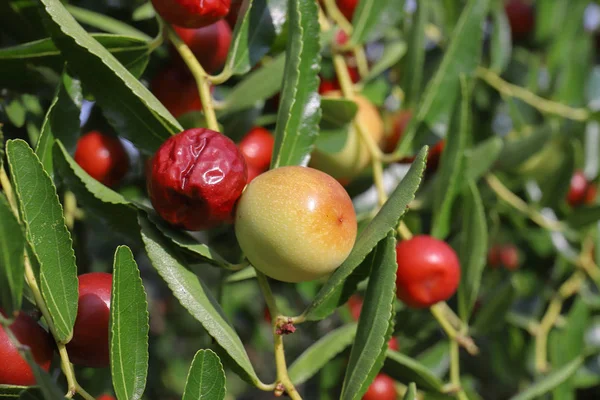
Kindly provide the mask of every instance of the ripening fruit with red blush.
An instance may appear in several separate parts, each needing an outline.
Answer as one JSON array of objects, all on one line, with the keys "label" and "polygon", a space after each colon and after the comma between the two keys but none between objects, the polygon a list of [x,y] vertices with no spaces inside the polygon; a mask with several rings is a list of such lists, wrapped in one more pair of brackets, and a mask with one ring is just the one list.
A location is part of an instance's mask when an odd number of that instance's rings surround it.
[{"label": "ripening fruit with red blush", "polygon": [[500,260],[502,264],[506,269],[510,270],[514,270],[518,268],[519,264],[519,253],[516,247],[511,244],[509,244],[502,247],[500,253]]},{"label": "ripening fruit with red blush", "polygon": [[129,166],[129,158],[122,144],[119,139],[113,136],[106,135],[98,131],[94,130],[87,133],[78,140],[74,158],[81,168],[84,170],[93,178],[107,186],[112,187],[117,185],[127,173]]},{"label": "ripening fruit with red blush", "polygon": [[174,29],[183,41],[191,50],[206,72],[211,73],[215,73],[222,69],[227,59],[229,48],[232,38],[232,32],[230,27],[225,20],[221,20],[210,25],[200,28],[194,29],[190,29],[174,26]]},{"label": "ripening fruit with red blush", "polygon": [[[20,343],[29,347],[36,363],[45,371],[49,370],[53,354],[53,341],[51,336],[34,320],[21,311],[9,327],[13,334]],[[32,369],[24,358],[22,358],[17,349],[11,341],[3,327],[0,324],[0,384],[12,385],[31,386],[36,384]],[[5,317],[7,316],[0,309],[0,313]]]},{"label": "ripening fruit with red blush", "polygon": [[247,177],[247,168],[242,154],[232,140],[218,132],[203,128],[192,128],[184,131],[166,140],[157,151],[152,160],[152,168],[147,180],[147,187],[150,199],[156,211],[164,220],[177,227],[193,231],[208,229],[225,222],[232,222],[236,203],[246,185]]},{"label": "ripening fruit with red blush", "polygon": [[362,400],[397,400],[397,394],[394,383],[393,379],[387,375],[381,373],[377,375],[365,394],[362,398]]},{"label": "ripening fruit with red blush", "polygon": [[505,11],[510,25],[513,38],[518,40],[525,39],[533,30],[535,21],[534,10],[530,2],[523,0],[508,0],[505,4]]},{"label": "ripening fruit with red blush", "polygon": [[275,139],[271,133],[266,129],[258,126],[251,129],[242,139],[239,144],[240,151],[241,151],[249,168],[253,167],[262,172],[269,168],[271,161]]},{"label": "ripening fruit with red blush", "polygon": [[577,170],[571,178],[569,190],[567,196],[567,201],[570,206],[574,207],[579,205],[583,203],[585,199],[588,188],[588,183],[587,179],[584,174],[582,170]]},{"label": "ripening fruit with red blush", "polygon": [[358,4],[358,0],[336,0],[336,4],[338,8],[348,21],[352,21],[355,10]]},{"label": "ripening fruit with red blush", "polygon": [[454,250],[445,242],[427,235],[421,235],[399,242],[396,247],[396,256],[398,265],[396,282],[397,290],[397,297],[407,305],[414,308],[425,308],[450,298],[457,290],[460,280],[460,263]]},{"label": "ripening fruit with red blush", "polygon": [[230,9],[231,0],[152,0],[152,3],[157,13],[168,22],[174,25],[187,28],[200,28],[214,23],[224,18],[228,13]]},{"label": "ripening fruit with red blush", "polygon": [[150,84],[150,89],[155,96],[176,119],[187,112],[203,110],[197,86],[191,74],[184,68],[173,64],[161,70],[155,75]]},{"label": "ripening fruit with red blush", "polygon": [[78,277],[79,287],[78,307],[76,319],[73,331],[73,338],[67,345],[67,349],[70,359],[74,364],[88,367],[101,368],[109,366],[109,324],[112,283],[112,274],[97,272],[82,274]]},{"label": "ripening fruit with red blush", "polygon": [[116,400],[115,397],[112,396],[107,394],[104,394],[100,396],[95,400]]}]

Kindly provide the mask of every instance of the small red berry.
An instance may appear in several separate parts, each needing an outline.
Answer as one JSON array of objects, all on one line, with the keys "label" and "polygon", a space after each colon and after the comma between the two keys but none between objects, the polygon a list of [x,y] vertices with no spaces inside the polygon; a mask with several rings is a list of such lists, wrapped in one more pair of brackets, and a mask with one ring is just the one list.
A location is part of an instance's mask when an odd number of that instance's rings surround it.
[{"label": "small red berry", "polygon": [[121,142],[116,137],[105,135],[98,131],[91,131],[79,138],[75,153],[75,161],[93,178],[109,187],[117,185],[126,174],[129,166],[129,158]]},{"label": "small red berry", "polygon": [[388,348],[391,350],[398,351],[399,349],[399,345],[397,340],[396,337],[391,337],[389,341],[388,342]]},{"label": "small red berry", "polygon": [[402,241],[396,245],[396,254],[398,267],[396,280],[397,290],[397,297],[410,307],[417,308],[429,307],[441,301],[449,299],[457,290],[460,280],[460,266],[458,258],[453,249],[446,243],[427,235],[421,235]]},{"label": "small red berry", "polygon": [[338,8],[348,21],[352,21],[355,10],[358,4],[358,0],[336,0],[336,4]]},{"label": "small red berry", "polygon": [[570,206],[574,207],[579,205],[585,201],[586,194],[588,187],[588,183],[587,179],[584,174],[582,170],[577,170],[571,178],[569,191],[567,195],[567,201]]},{"label": "small red berry", "polygon": [[505,11],[510,25],[513,38],[517,40],[525,39],[532,32],[535,22],[534,11],[532,5],[523,0],[508,0],[505,4]]},{"label": "small red berry", "polygon": [[209,229],[223,222],[231,222],[233,218],[234,208],[246,184],[247,178],[247,168],[242,154],[232,140],[218,132],[203,128],[196,128],[183,131],[164,142],[153,157],[151,173],[147,180],[148,192],[154,208],[163,219],[175,226],[194,231]]},{"label": "small red berry", "polygon": [[[49,370],[53,354],[53,342],[51,336],[34,320],[25,313],[21,312],[9,327],[13,334],[20,343],[29,347],[36,363],[45,371]],[[22,358],[17,349],[13,344],[2,326],[0,326],[0,384],[13,385],[30,386],[35,385],[35,378],[29,364]],[[1,314],[6,317],[4,313],[0,311]]]},{"label": "small red berry", "polygon": [[230,27],[225,20],[221,20],[210,25],[200,28],[194,29],[190,29],[174,26],[174,29],[186,45],[188,46],[202,66],[208,73],[215,73],[222,69],[227,59],[229,48],[232,38],[232,32]]},{"label": "small red berry", "polygon": [[116,400],[115,397],[112,396],[107,394],[103,394],[96,399],[99,400]]},{"label": "small red berry", "polygon": [[342,30],[339,30],[336,35],[335,41],[338,46],[342,46],[346,44],[349,38],[347,34]]},{"label": "small red berry", "polygon": [[500,260],[502,264],[506,269],[511,270],[515,270],[519,265],[519,254],[517,249],[514,245],[510,244],[502,247],[500,253]]},{"label": "small red berry", "polygon": [[248,165],[247,169],[248,173],[247,178],[247,184],[248,184],[257,177],[264,172],[266,171],[262,170],[259,170],[258,168]]},{"label": "small red berry", "polygon": [[188,112],[202,110],[202,105],[197,86],[192,76],[189,71],[176,65],[172,65],[165,68],[155,75],[151,82],[150,87],[151,91],[172,115],[176,118]]},{"label": "small red berry", "polygon": [[271,161],[275,140],[272,134],[267,129],[260,127],[254,127],[246,134],[239,144],[240,151],[241,151],[249,168],[253,167],[262,172],[268,169]]},{"label": "small red berry", "polygon": [[397,400],[397,394],[394,383],[393,379],[387,375],[381,373],[377,375],[365,394],[362,398],[362,400]]},{"label": "small red berry", "polygon": [[152,3],[157,13],[168,22],[175,25],[188,28],[200,28],[214,23],[224,18],[229,13],[231,0],[152,0]]},{"label": "small red berry", "polygon": [[107,367],[109,363],[109,324],[112,283],[112,275],[108,273],[93,272],[78,276],[79,286],[78,311],[73,331],[73,338],[67,345],[67,350],[72,362],[78,365],[97,368]]}]

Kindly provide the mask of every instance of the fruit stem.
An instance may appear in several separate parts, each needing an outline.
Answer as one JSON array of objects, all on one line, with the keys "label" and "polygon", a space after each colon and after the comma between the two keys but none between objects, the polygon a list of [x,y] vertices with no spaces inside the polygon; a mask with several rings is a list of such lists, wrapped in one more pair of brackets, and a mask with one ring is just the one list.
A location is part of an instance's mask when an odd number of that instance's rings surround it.
[{"label": "fruit stem", "polygon": [[183,41],[169,24],[165,24],[165,26],[169,39],[173,44],[196,80],[204,114],[207,122],[208,128],[219,133],[219,128],[214,108],[213,101],[210,91],[210,83],[209,76],[203,68],[187,45]]},{"label": "fruit stem", "polygon": [[278,314],[278,310],[275,299],[267,279],[265,275],[261,271],[256,270],[256,274],[258,283],[267,304],[271,317],[272,321],[276,321]]},{"label": "fruit stem", "polygon": [[339,25],[344,32],[349,36],[351,35],[353,28],[351,24],[340,11],[335,2],[335,0],[325,0],[324,4],[327,15],[329,15],[337,25]]},{"label": "fruit stem", "polygon": [[496,195],[514,208],[520,211],[541,227],[548,230],[557,231],[563,231],[566,229],[563,223],[549,220],[547,219],[537,211],[529,206],[528,204],[516,195],[505,186],[502,183],[494,174],[489,174],[484,178],[490,187],[496,194]]},{"label": "fruit stem", "polygon": [[70,191],[66,191],[64,195],[64,212],[65,224],[69,230],[73,230],[74,225],[77,213],[77,201],[75,195]]},{"label": "fruit stem", "polygon": [[582,108],[573,108],[563,104],[545,99],[521,87],[509,83],[505,81],[499,76],[491,70],[481,67],[477,67],[476,72],[477,76],[502,94],[508,96],[517,98],[537,109],[541,112],[555,115],[572,120],[583,121],[590,119],[590,112]]},{"label": "fruit stem", "polygon": [[581,271],[577,271],[566,281],[560,286],[557,292],[552,298],[546,311],[535,333],[535,366],[537,371],[544,374],[549,368],[547,357],[547,343],[549,332],[555,324],[560,315],[563,303],[566,299],[578,292],[585,279],[585,275]]},{"label": "fruit stem", "polygon": [[18,211],[17,205],[12,186],[3,166],[0,170],[0,185],[4,191],[11,207],[18,221],[20,221],[20,217]]},{"label": "fruit stem", "polygon": [[456,395],[459,400],[468,400],[468,397],[464,391],[460,379],[460,361],[459,346],[458,342],[454,340],[450,340],[450,382],[453,388],[457,391]]},{"label": "fruit stem", "polygon": [[365,78],[369,73],[369,69],[368,62],[363,46],[355,46],[353,49],[354,55],[356,60],[357,66],[361,80]]},{"label": "fruit stem", "polygon": [[591,236],[587,236],[584,240],[581,253],[577,261],[577,266],[584,270],[589,277],[593,280],[600,289],[600,270],[594,261],[593,257],[594,245],[594,240]]},{"label": "fruit stem", "polygon": [[458,332],[454,327],[448,320],[444,311],[443,304],[438,303],[430,307],[430,311],[434,317],[451,340],[457,342],[461,346],[465,348],[469,354],[474,355],[478,354],[479,350],[475,343],[473,341],[466,333]]}]

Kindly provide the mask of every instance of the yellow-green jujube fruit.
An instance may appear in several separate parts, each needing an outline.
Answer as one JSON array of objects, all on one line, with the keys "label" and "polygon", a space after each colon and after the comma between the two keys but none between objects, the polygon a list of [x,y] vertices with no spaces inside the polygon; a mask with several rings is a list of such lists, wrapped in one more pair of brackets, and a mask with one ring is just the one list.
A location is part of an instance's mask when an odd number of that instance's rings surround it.
[{"label": "yellow-green jujube fruit", "polygon": [[[351,125],[345,145],[339,152],[333,153],[326,153],[317,149],[313,151],[309,165],[324,172],[341,181],[350,181],[370,165],[371,160],[371,156],[367,146],[363,141],[356,129]],[[357,104],[358,108],[356,117],[376,144],[381,147],[384,136],[384,124],[382,118],[377,109],[369,100],[360,95],[356,95],[353,99]],[[341,98],[340,92],[329,92],[323,97],[336,98]]]},{"label": "yellow-green jujube fruit", "polygon": [[356,214],[351,200],[345,189],[332,177],[313,168],[297,166],[287,166],[268,171],[258,176],[247,186],[238,203],[235,221],[235,233],[242,251],[253,266],[269,277],[286,282],[300,282],[313,280],[330,274],[347,258],[355,242],[357,231]]}]

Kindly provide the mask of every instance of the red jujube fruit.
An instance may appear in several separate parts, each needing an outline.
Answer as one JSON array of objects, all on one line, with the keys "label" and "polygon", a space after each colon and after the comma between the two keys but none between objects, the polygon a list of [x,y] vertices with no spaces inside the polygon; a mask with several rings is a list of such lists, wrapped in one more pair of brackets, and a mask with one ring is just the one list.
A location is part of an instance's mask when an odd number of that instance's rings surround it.
[{"label": "red jujube fruit", "polygon": [[176,118],[188,112],[202,110],[202,105],[197,86],[191,74],[187,70],[176,65],[170,65],[157,73],[152,80],[150,86],[151,91],[172,115]]},{"label": "red jujube fruit", "polygon": [[168,22],[175,25],[188,28],[198,28],[212,24],[224,18],[230,10],[231,0],[152,0],[152,3],[157,13]]},{"label": "red jujube fruit", "polygon": [[377,375],[365,394],[362,398],[362,400],[397,400],[397,392],[396,392],[393,379],[387,375],[381,373]]},{"label": "red jujube fruit", "polygon": [[232,32],[230,27],[225,20],[221,20],[202,28],[192,29],[183,28],[174,26],[174,29],[187,46],[188,46],[207,73],[214,73],[222,69],[227,59],[229,48],[232,38]]},{"label": "red jujube fruit", "polygon": [[95,130],[87,133],[78,140],[74,158],[77,163],[93,178],[109,187],[117,185],[127,172],[129,165],[129,158],[121,142],[115,137],[103,134]]}]

